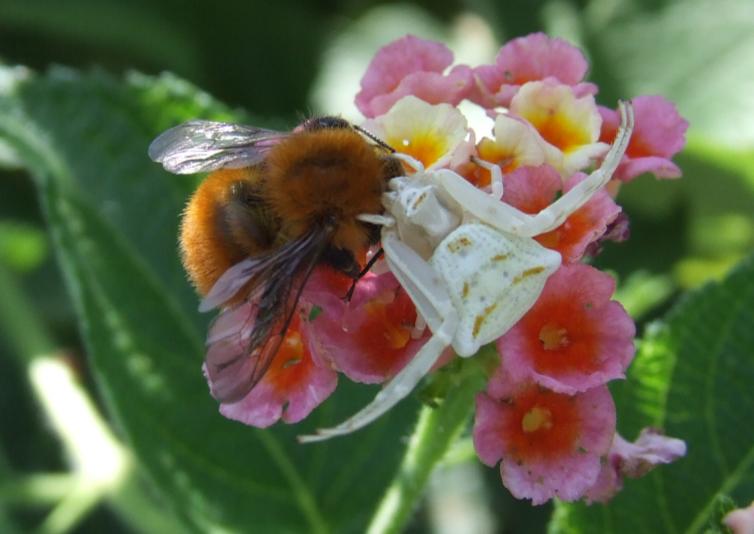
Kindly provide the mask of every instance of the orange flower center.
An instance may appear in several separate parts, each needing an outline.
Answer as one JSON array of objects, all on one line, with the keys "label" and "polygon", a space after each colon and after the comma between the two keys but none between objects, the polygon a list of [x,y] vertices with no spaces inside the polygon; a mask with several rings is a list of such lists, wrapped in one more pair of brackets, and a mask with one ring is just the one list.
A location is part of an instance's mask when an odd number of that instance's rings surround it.
[{"label": "orange flower center", "polygon": [[508,452],[518,461],[527,461],[540,458],[556,458],[562,455],[571,454],[578,441],[582,423],[578,408],[573,397],[552,392],[532,385],[509,400],[513,412],[502,429],[505,434],[504,440],[508,445]]},{"label": "orange flower center", "polygon": [[400,152],[407,154],[415,158],[426,166],[429,166],[437,161],[447,150],[447,143],[436,134],[428,133],[421,135],[414,135],[410,138],[387,138],[386,142]]},{"label": "orange flower center", "polygon": [[297,384],[304,380],[311,366],[311,358],[299,331],[299,319],[296,315],[264,379],[269,381],[279,392],[288,392],[295,388]]},{"label": "orange flower center", "polygon": [[552,414],[546,407],[535,406],[524,415],[522,419],[522,430],[526,433],[536,432],[540,430],[549,430],[553,427]]},{"label": "orange flower center", "polygon": [[557,350],[568,346],[570,342],[568,336],[568,330],[555,323],[547,323],[540,329],[539,338],[545,351],[552,351]]},{"label": "orange flower center", "polygon": [[526,117],[546,141],[566,153],[583,145],[590,143],[588,133],[583,125],[577,124],[556,109],[542,110],[534,116]]},{"label": "orange flower center", "polygon": [[399,317],[396,317],[395,310],[389,310],[394,313],[388,314],[388,306],[384,303],[377,301],[366,303],[365,308],[370,317],[378,327],[381,327],[381,334],[387,346],[392,349],[399,349],[405,347],[410,338],[411,328],[401,322]]},{"label": "orange flower center", "polygon": [[527,352],[537,372],[553,376],[576,371],[586,373],[594,372],[600,366],[599,353],[600,349],[597,325],[600,317],[585,312],[579,302],[574,302],[575,295],[570,294],[551,296],[539,301],[522,320],[522,326],[526,332]]},{"label": "orange flower center", "polygon": [[388,376],[393,374],[405,363],[406,350],[412,341],[411,335],[416,321],[416,312],[412,302],[405,292],[399,290],[394,297],[388,294],[386,299],[376,299],[363,305],[367,318],[353,334],[357,340],[360,350],[361,366],[370,372]]}]

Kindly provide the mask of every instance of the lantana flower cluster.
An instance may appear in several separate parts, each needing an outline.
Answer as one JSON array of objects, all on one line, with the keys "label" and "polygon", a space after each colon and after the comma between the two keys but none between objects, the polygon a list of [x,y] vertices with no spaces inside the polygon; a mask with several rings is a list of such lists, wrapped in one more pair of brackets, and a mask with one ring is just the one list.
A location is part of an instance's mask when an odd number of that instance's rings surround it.
[{"label": "lantana flower cluster", "polygon": [[[628,220],[613,196],[619,184],[648,172],[659,178],[679,178],[680,170],[670,159],[684,146],[687,125],[670,102],[658,95],[633,98],[636,124],[628,149],[609,186],[595,194],[557,229],[535,237],[540,244],[561,254],[562,264],[547,282],[535,305],[495,343],[500,360],[484,391],[477,396],[473,439],[479,458],[491,467],[499,463],[503,483],[513,495],[539,504],[555,497],[566,500],[606,501],[621,488],[623,476],[641,476],[658,463],[668,463],[685,454],[685,443],[647,428],[633,444],[616,434],[616,411],[607,383],[623,377],[634,355],[635,325],[619,302],[611,299],[615,291],[614,278],[587,264],[606,240],[621,241],[628,237]],[[366,118],[361,126],[398,151],[419,160],[427,170],[449,168],[479,188],[490,191],[490,173],[478,160],[501,166],[505,190],[501,200],[527,213],[537,213],[581,181],[599,165],[615,136],[619,120],[616,110],[596,104],[597,86],[584,80],[589,66],[581,51],[564,41],[539,33],[511,40],[502,47],[493,64],[474,67],[453,64],[453,53],[443,44],[407,36],[381,48],[368,67],[355,102]],[[335,390],[339,372],[355,382],[382,383],[396,375],[430,336],[409,297],[386,266],[380,263],[357,283],[350,302],[343,299],[351,281],[324,267],[315,272],[300,301],[301,313],[293,322],[269,372],[242,401],[220,406],[223,415],[262,428],[279,421],[299,422]],[[482,107],[495,123],[490,132],[474,132],[457,106],[465,100]],[[432,250],[416,251],[428,257]]]}]

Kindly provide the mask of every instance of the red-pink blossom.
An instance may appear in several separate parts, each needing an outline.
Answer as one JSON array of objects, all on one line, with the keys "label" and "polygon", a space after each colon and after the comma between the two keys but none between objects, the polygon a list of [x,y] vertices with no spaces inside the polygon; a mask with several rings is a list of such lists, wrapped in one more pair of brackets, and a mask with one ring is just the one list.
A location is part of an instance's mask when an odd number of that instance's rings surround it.
[{"label": "red-pink blossom", "polygon": [[[558,251],[561,255],[565,263],[572,263],[581,259],[590,244],[597,242],[605,233],[621,212],[620,208],[605,190],[599,190],[582,207],[571,214],[562,225],[552,231],[536,236],[536,240],[545,247]],[[503,201],[527,213],[534,214],[546,208],[557,198],[560,193],[569,191],[587,177],[582,173],[575,173],[564,185],[558,172],[547,164],[536,167],[523,166],[505,176],[504,183],[505,187]]]},{"label": "red-pink blossom", "polygon": [[464,99],[471,87],[472,75],[470,67],[463,65],[454,66],[447,74],[442,74],[453,63],[453,54],[444,44],[408,35],[387,45],[379,50],[370,63],[361,81],[361,90],[356,96],[355,102],[357,107],[368,119],[385,113],[400,99],[407,95],[413,95],[431,104],[446,103],[456,105]]},{"label": "red-pink blossom", "polygon": [[261,379],[247,395],[237,402],[220,404],[220,412],[227,418],[239,421],[248,425],[263,428],[271,425],[281,419],[287,423],[295,423],[303,419],[333,392],[337,384],[337,373],[332,369],[317,362],[313,356],[301,329],[301,318],[296,314],[272,363]]},{"label": "red-pink blossom", "polygon": [[[613,178],[625,181],[629,181],[643,173],[649,172],[660,178],[676,178],[681,176],[681,169],[670,159],[684,147],[686,140],[684,135],[690,124],[680,116],[674,104],[661,96],[640,96],[632,99],[635,117],[635,128],[625,155]],[[603,120],[600,141],[611,143],[614,138],[620,121],[617,111],[600,106],[599,110]]]},{"label": "red-pink blossom", "polygon": [[595,482],[601,470],[601,458],[608,452],[615,428],[615,407],[607,387],[601,386],[573,396],[553,392],[530,382],[513,381],[499,370],[490,381],[487,393],[477,395],[476,415],[473,435],[475,448],[481,460],[491,467],[499,462],[503,483],[516,498],[531,499],[535,506],[555,497],[569,501],[580,499]]},{"label": "red-pink blossom", "polygon": [[564,40],[550,37],[542,33],[535,33],[508,41],[497,54],[495,65],[483,65],[473,69],[475,85],[468,98],[488,109],[500,106],[508,107],[513,97],[522,85],[531,81],[549,81],[572,86],[576,95],[580,97],[589,94],[596,94],[597,88],[594,84],[582,82],[588,69],[588,63],[580,50]]},{"label": "red-pink blossom", "polygon": [[571,394],[601,385],[610,380],[624,377],[624,372],[633,357],[635,328],[634,323],[619,303],[610,299],[615,289],[615,282],[611,277],[590,266],[582,264],[564,265],[549,278],[537,302],[516,325],[497,341],[497,346],[502,358],[502,370],[513,380],[532,380],[541,385],[559,392]]},{"label": "red-pink blossom", "polygon": [[414,334],[417,315],[412,302],[391,272],[379,275],[368,274],[359,282],[349,304],[343,301],[322,307],[322,311],[305,326],[317,354],[352,380],[364,383],[381,383],[393,376],[408,362],[427,340],[431,332],[427,330],[420,337]]}]

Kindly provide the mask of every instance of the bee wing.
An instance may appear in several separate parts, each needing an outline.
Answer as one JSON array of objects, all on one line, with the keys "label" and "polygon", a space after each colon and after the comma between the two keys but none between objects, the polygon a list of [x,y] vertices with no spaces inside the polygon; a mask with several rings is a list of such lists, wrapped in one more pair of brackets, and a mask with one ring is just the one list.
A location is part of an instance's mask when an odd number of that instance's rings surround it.
[{"label": "bee wing", "polygon": [[202,309],[207,309],[228,300],[242,287],[250,287],[249,297],[240,305],[223,309],[211,326],[208,335],[204,370],[209,380],[212,394],[219,402],[230,403],[240,400],[264,377],[281,345],[298,306],[299,299],[305,285],[324,250],[329,236],[325,231],[313,231],[299,239],[292,241],[275,251],[259,258],[245,260],[228,270],[218,281],[202,303]]},{"label": "bee wing", "polygon": [[149,146],[148,155],[154,161],[162,164],[165,169],[176,174],[189,174],[212,171],[222,168],[236,168],[252,166],[260,163],[268,150],[288,134],[281,132],[249,126],[202,120],[192,120],[169,129],[158,136]]}]

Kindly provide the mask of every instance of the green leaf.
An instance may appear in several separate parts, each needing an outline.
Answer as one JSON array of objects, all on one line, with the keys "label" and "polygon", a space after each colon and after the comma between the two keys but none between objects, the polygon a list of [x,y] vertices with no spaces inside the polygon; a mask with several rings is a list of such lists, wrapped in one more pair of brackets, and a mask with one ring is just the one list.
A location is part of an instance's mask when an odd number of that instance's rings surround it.
[{"label": "green leaf", "polygon": [[558,505],[551,532],[610,533],[661,532],[702,532],[716,515],[720,496],[729,496],[738,502],[750,502],[754,497],[754,426],[750,421],[754,408],[754,310],[754,256],[750,256],[721,283],[710,284],[692,293],[670,313],[664,324],[654,326],[642,341],[628,380],[615,389],[621,434],[630,439],[634,438],[642,426],[662,427],[668,435],[684,439],[688,446],[688,455],[673,465],[660,467],[643,480],[627,480],[624,490],[608,505]]},{"label": "green leaf", "polygon": [[19,222],[0,219],[0,262],[6,263],[11,268],[18,271],[29,271],[39,266],[47,255],[48,249],[44,234],[39,228]]},{"label": "green leaf", "polygon": [[196,313],[197,302],[179,264],[175,242],[180,211],[196,180],[166,174],[145,156],[149,141],[164,128],[193,117],[229,120],[235,116],[208,96],[170,75],[155,79],[132,73],[123,83],[100,73],[84,75],[58,69],[47,75],[23,80],[0,96],[0,138],[9,143],[36,177],[55,249],[76,308],[95,376],[107,405],[142,468],[160,491],[164,500],[196,530],[262,531],[287,532],[361,532],[397,465],[404,446],[393,438],[404,431],[417,405],[410,403],[354,436],[315,445],[299,446],[294,436],[343,419],[374,395],[374,389],[341,382],[338,392],[300,426],[256,430],[222,418],[209,394],[200,369],[207,318]]}]

